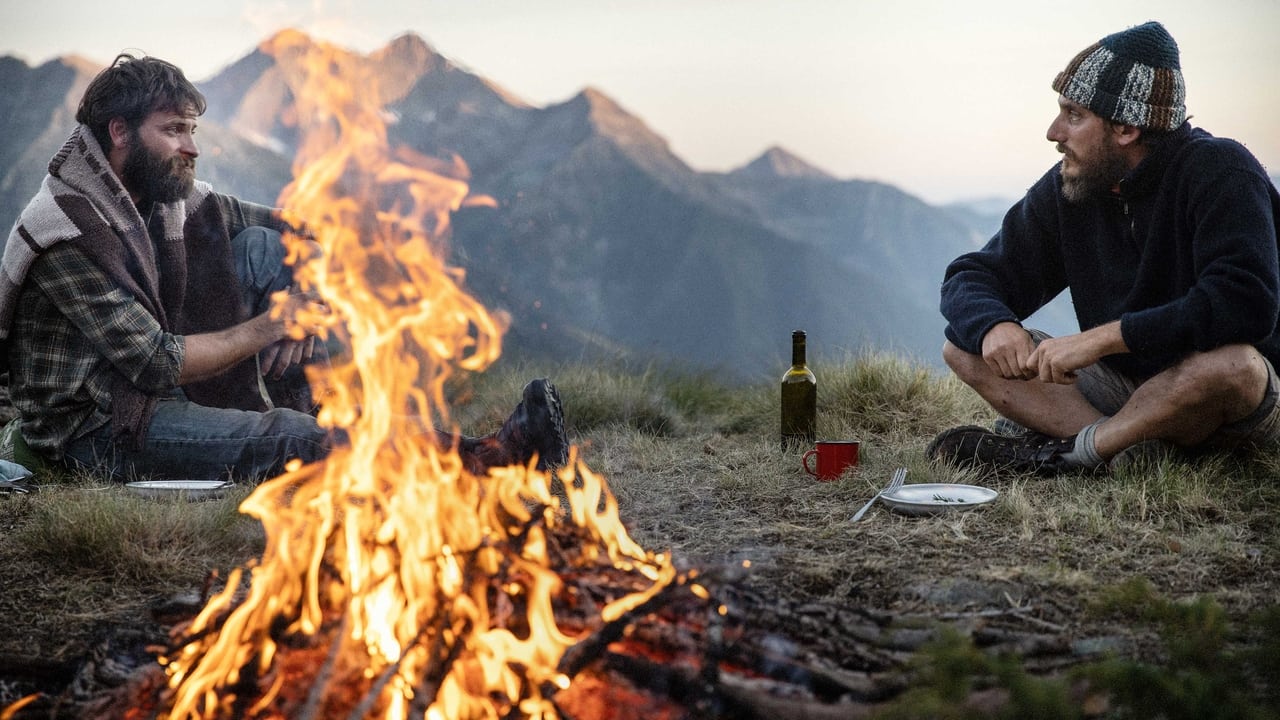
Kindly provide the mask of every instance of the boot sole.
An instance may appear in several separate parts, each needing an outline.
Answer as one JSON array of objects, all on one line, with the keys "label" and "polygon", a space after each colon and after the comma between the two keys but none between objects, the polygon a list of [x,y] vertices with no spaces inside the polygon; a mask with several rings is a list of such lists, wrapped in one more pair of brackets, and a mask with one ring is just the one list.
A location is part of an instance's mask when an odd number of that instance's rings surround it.
[{"label": "boot sole", "polygon": [[546,378],[531,381],[524,388],[523,401],[528,420],[527,428],[542,430],[548,428],[552,431],[548,434],[529,434],[529,438],[537,449],[539,458],[537,468],[541,470],[558,468],[566,463],[568,454],[568,446],[562,404],[557,388]]}]

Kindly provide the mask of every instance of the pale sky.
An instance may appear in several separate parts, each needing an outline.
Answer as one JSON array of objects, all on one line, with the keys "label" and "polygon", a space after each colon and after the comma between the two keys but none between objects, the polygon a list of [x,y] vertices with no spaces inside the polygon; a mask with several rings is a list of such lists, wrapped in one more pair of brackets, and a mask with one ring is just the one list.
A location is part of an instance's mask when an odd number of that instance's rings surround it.
[{"label": "pale sky", "polygon": [[1192,123],[1247,144],[1273,175],[1280,172],[1280,0],[1080,0],[1042,4],[1033,0],[541,0],[92,0],[0,0],[0,55],[15,55],[33,66],[71,52],[105,64],[123,49],[158,56],[182,66],[193,80],[206,80],[276,31],[290,26],[357,51],[375,50],[403,32],[416,32],[443,55],[537,106],[565,101],[587,85],[600,89],[650,125],[691,167],[718,172],[741,166],[772,145],[780,145],[838,177],[885,181],[934,203],[991,196],[1016,197],[1058,159],[1043,135],[1057,107],[1049,83],[1073,55],[1104,35],[1153,19],[1163,22],[1180,45]]}]

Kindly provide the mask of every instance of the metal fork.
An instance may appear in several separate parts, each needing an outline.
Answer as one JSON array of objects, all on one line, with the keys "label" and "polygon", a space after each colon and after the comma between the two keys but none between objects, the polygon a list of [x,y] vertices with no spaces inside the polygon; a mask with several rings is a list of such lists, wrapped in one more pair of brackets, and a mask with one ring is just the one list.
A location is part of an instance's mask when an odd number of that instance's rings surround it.
[{"label": "metal fork", "polygon": [[898,467],[894,472],[888,486],[878,493],[861,508],[852,518],[850,522],[855,522],[859,520],[875,502],[878,499],[883,495],[892,493],[901,487],[904,483],[908,470],[904,467]]}]

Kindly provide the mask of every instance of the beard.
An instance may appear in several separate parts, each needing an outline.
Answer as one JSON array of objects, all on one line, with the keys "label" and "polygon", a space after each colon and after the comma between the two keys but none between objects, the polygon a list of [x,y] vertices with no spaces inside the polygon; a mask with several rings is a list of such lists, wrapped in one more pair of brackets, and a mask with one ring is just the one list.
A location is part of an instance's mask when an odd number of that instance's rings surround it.
[{"label": "beard", "polygon": [[124,186],[137,194],[141,203],[169,203],[186,198],[193,190],[195,175],[195,160],[181,155],[166,159],[144,145],[139,134],[135,130],[122,169]]},{"label": "beard", "polygon": [[[1064,198],[1071,203],[1078,203],[1096,195],[1109,191],[1122,179],[1127,171],[1126,161],[1112,144],[1104,143],[1097,146],[1088,158],[1083,158],[1060,145],[1058,149],[1066,156],[1060,169],[1062,184],[1061,191]],[[1069,159],[1076,167],[1076,175],[1070,178],[1065,171],[1065,164]]]}]

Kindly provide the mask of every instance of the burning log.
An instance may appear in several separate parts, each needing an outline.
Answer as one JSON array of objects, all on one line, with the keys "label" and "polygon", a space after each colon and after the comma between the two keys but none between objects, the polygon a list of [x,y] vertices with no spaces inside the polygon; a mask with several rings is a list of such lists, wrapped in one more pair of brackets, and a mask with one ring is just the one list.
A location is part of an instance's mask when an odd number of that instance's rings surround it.
[{"label": "burning log", "polygon": [[[579,640],[565,652],[560,669],[573,679],[566,686],[547,689],[558,715],[566,720],[712,717],[739,718],[838,717],[850,707],[849,696],[867,694],[867,690],[829,670],[805,667],[749,642],[744,627],[718,604],[688,582],[671,584],[645,602],[613,619],[583,630]],[[342,621],[329,624],[320,638],[281,639],[276,671],[244,676],[229,690],[239,698],[227,707],[227,717],[330,718],[366,718],[387,678],[354,677],[341,667],[332,637],[344,631]],[[599,561],[564,572],[569,583],[557,597],[556,614],[568,628],[601,611],[587,608],[601,598],[627,594],[637,579],[608,563]],[[162,712],[169,692],[163,666],[156,664],[141,671],[126,684],[94,699],[77,717],[107,720],[135,720]],[[420,718],[429,706],[433,687],[425,687],[411,715]],[[165,653],[179,652],[185,627],[173,631],[174,644]],[[457,653],[443,652],[440,668],[457,659]],[[576,540],[572,533],[561,533],[562,544]],[[272,697],[269,709],[262,707],[261,698]]]},{"label": "burning log", "polygon": [[[585,540],[577,528],[559,526],[548,535],[563,582],[553,601],[557,623],[576,640],[565,652],[559,669],[572,675],[567,687],[546,688],[551,707],[563,720],[628,720],[632,718],[854,718],[866,716],[895,700],[916,681],[913,651],[936,639],[943,628],[962,633],[990,651],[1020,655],[1027,670],[1053,672],[1088,659],[1071,642],[1067,628],[1035,616],[1032,607],[992,609],[932,616],[895,616],[882,612],[814,603],[797,605],[742,589],[735,574],[686,573],[641,605],[609,621],[601,621],[601,611],[611,600],[636,588],[638,578],[598,558],[587,564],[574,548]],[[238,713],[282,681],[275,707],[279,717],[366,717],[390,675],[362,679],[352,686],[329,639],[343,631],[340,621],[329,625],[322,636],[281,643],[277,672],[243,680],[233,690],[244,697]],[[131,720],[155,717],[168,688],[164,668],[153,658],[174,653],[200,606],[188,602],[171,604],[163,620],[174,620],[180,607],[188,608],[168,647],[150,649],[149,662],[120,685],[102,691],[87,704],[74,704],[69,697],[49,697],[15,715],[18,720],[58,719]],[[969,703],[993,712],[1009,700],[1000,690],[978,690]],[[410,708],[409,717],[425,717],[433,688],[425,688]],[[138,647],[154,635],[130,633],[113,644]],[[518,596],[502,616],[520,618],[522,609]],[[442,653],[442,663],[458,659]]]}]

